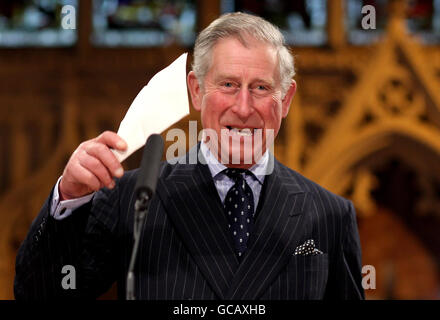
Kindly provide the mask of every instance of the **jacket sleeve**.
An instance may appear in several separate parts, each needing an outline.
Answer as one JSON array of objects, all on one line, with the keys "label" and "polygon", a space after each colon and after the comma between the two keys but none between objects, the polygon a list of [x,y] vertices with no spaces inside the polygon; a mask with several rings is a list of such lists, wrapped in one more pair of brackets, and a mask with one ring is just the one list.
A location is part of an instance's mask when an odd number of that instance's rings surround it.
[{"label": "jacket sleeve", "polygon": [[[114,264],[111,260],[111,254],[107,248],[115,248],[111,231],[92,214],[92,208],[107,197],[105,192],[99,191],[93,200],[77,209],[68,217],[60,221],[53,218],[50,214],[50,207],[53,193],[49,196],[38,215],[33,222],[27,235],[20,247],[16,259],[16,273],[14,283],[14,292],[16,300],[42,300],[72,298],[96,298],[108,289],[115,280]],[[110,205],[116,211],[118,205]]]},{"label": "jacket sleeve", "polygon": [[352,203],[348,201],[347,209],[342,218],[342,240],[335,258],[334,263],[330,268],[330,273],[326,293],[326,299],[339,299],[352,300],[365,299],[364,290],[362,286],[362,273],[361,250],[359,234],[356,219],[356,214]]}]

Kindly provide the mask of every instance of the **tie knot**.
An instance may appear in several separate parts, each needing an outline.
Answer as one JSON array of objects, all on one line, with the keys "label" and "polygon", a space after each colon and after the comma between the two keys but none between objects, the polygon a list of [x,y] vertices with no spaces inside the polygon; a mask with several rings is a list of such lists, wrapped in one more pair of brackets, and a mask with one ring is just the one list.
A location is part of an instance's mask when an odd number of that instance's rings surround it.
[{"label": "tie knot", "polygon": [[229,169],[225,169],[224,172],[227,176],[235,181],[240,180],[238,179],[243,179],[243,174],[249,174],[250,172],[250,171],[245,169],[231,168],[227,168]]}]

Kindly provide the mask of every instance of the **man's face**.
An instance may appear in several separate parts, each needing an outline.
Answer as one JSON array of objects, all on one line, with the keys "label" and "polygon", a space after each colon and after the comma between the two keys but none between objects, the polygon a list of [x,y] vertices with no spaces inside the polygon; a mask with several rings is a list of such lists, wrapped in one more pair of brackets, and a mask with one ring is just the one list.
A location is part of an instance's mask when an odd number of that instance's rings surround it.
[{"label": "man's face", "polygon": [[[202,125],[204,129],[211,129],[215,132],[218,139],[209,138],[209,143],[211,150],[217,150],[218,160],[227,160],[226,166],[231,167],[248,168],[258,161],[258,155],[264,154],[265,150],[269,147],[271,132],[273,139],[278,133],[282,118],[286,117],[296,88],[295,82],[293,82],[284,98],[282,95],[278,67],[278,60],[276,51],[272,46],[253,39],[248,39],[249,46],[245,47],[239,40],[229,36],[229,38],[219,40],[213,48],[211,65],[205,77],[203,86],[200,86],[192,71],[188,76],[188,80],[194,108],[201,112]],[[250,159],[248,155],[256,155]]]}]

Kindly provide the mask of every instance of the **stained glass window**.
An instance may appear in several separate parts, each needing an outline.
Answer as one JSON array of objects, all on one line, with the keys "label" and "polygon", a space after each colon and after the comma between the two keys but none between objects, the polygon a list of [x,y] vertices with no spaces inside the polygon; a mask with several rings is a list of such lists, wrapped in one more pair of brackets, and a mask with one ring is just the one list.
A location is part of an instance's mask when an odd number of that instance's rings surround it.
[{"label": "stained glass window", "polygon": [[278,26],[284,35],[288,44],[293,45],[322,45],[326,43],[327,39],[326,31],[327,17],[327,0],[299,0],[295,1],[289,0],[263,0],[259,1],[251,0],[222,0],[221,4],[222,6],[221,11],[224,13],[238,11],[259,15]]},{"label": "stained glass window", "polygon": [[77,18],[77,0],[2,0],[0,3],[0,47],[55,47],[72,46],[77,40],[76,26]]},{"label": "stained glass window", "polygon": [[93,0],[93,31],[92,40],[93,44],[100,46],[124,46],[133,47],[156,46],[162,46],[176,43],[185,46],[191,46],[195,41],[196,7],[195,0],[172,0],[168,1],[158,0],[141,1],[137,0]]},{"label": "stained glass window", "polygon": [[409,8],[407,13],[407,17],[408,27],[411,32],[419,36],[422,41],[427,44],[436,44],[440,43],[440,0],[413,0],[409,2]]}]

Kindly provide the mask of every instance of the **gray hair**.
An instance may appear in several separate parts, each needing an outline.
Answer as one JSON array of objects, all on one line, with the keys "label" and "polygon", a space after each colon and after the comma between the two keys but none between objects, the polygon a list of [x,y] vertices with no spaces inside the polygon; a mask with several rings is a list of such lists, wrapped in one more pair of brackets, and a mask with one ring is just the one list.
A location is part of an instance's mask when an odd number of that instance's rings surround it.
[{"label": "gray hair", "polygon": [[230,37],[236,37],[243,45],[247,47],[246,37],[250,36],[260,41],[270,44],[277,50],[282,93],[284,96],[288,89],[295,74],[293,57],[285,44],[285,40],[279,29],[269,22],[260,17],[240,12],[224,14],[214,21],[198,35],[195,43],[192,68],[200,84],[203,85],[204,78],[210,67],[211,61],[212,49],[218,40]]}]

